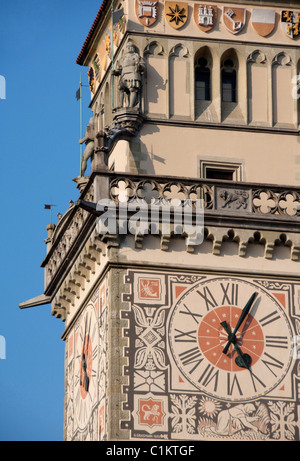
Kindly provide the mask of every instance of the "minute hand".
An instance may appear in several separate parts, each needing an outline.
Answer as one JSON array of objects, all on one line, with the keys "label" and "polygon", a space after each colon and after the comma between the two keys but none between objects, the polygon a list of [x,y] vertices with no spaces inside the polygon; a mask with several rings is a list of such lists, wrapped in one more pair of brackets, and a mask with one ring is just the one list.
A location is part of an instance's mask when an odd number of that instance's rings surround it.
[{"label": "minute hand", "polygon": [[252,305],[258,293],[256,292],[252,294],[252,295],[243,309],[239,319],[232,334],[231,333],[231,337],[227,343],[224,349],[223,348],[223,353],[226,354],[232,342],[235,341],[235,335],[240,326],[246,317],[251,308]]}]

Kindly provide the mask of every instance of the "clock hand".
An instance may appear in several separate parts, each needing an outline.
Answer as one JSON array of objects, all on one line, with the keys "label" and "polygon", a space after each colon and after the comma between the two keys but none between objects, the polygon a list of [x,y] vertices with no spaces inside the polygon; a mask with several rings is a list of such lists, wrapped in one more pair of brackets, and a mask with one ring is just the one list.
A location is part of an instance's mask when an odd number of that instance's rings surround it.
[{"label": "clock hand", "polygon": [[85,360],[84,352],[82,352],[81,360],[80,373],[80,387],[82,384],[82,375],[84,370],[84,366]]},{"label": "clock hand", "polygon": [[[249,369],[249,365],[252,359],[251,358],[248,354],[244,354],[241,350],[237,343],[234,340],[233,345],[234,347],[238,355],[238,356],[235,360],[236,364],[241,367]],[[222,322],[221,323],[221,324],[229,336],[231,335],[231,331],[226,321]]]},{"label": "clock hand", "polygon": [[89,327],[88,324],[88,316],[86,316],[85,321],[85,327],[83,345],[82,360],[80,378],[80,385],[84,384],[83,383],[82,376],[82,371],[83,369],[84,377],[84,382],[85,390],[88,391],[89,385],[89,378],[87,374],[87,369],[86,354],[88,353],[89,341],[87,341],[87,336],[90,334],[91,318],[90,319]]},{"label": "clock hand", "polygon": [[224,349],[223,348],[223,353],[226,354],[228,350],[231,343],[235,341],[236,337],[235,336],[237,331],[244,320],[248,314],[254,301],[258,294],[258,293],[254,292],[243,309],[239,319],[233,332],[234,333],[230,333],[228,337],[228,341]]},{"label": "clock hand", "polygon": [[84,368],[84,381],[85,391],[88,392],[89,386],[89,378],[87,374],[87,365],[85,361],[83,366]]},{"label": "clock hand", "polygon": [[89,378],[87,372],[87,365],[85,355],[85,354],[83,351],[82,358],[82,362],[80,376],[80,383],[81,387],[83,385],[82,374],[84,374],[84,387],[86,392],[88,392],[89,386]]},{"label": "clock hand", "polygon": [[90,344],[90,335],[92,319],[92,315],[91,317],[90,315],[88,328],[85,334],[85,339],[88,338],[86,346],[86,355],[88,355],[88,351]]},{"label": "clock hand", "polygon": [[236,351],[238,352],[238,357],[236,357],[235,362],[239,367],[246,368],[249,370],[250,370],[250,366],[249,366],[252,360],[251,356],[245,353],[242,353],[239,347],[235,344]]}]

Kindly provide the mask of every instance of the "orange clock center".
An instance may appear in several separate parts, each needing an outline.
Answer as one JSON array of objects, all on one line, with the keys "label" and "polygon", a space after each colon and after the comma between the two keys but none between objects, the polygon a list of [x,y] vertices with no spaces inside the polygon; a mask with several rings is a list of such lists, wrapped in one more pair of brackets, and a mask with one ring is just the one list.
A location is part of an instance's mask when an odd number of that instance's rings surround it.
[{"label": "orange clock center", "polygon": [[[222,352],[228,341],[228,334],[219,323],[226,321],[232,333],[243,309],[232,306],[222,306],[214,309],[206,314],[202,320],[198,330],[198,344],[204,356],[215,366],[221,369],[232,372],[245,371],[245,369],[238,366],[235,362],[237,354],[232,343],[226,355]],[[265,341],[263,332],[261,327],[257,321],[252,315],[248,314],[246,319],[236,333],[236,337],[235,341],[239,346],[243,352],[251,356],[252,360],[251,364],[254,365],[262,355]]]}]

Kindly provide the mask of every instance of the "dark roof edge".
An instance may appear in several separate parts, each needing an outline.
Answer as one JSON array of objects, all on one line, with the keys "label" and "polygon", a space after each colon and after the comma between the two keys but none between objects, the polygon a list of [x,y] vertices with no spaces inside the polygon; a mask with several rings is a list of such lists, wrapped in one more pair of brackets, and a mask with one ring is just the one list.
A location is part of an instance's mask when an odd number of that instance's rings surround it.
[{"label": "dark roof edge", "polygon": [[84,59],[86,57],[88,49],[89,44],[100,21],[102,16],[103,12],[108,4],[112,1],[110,0],[103,0],[100,8],[92,25],[83,45],[79,54],[76,60],[76,64],[83,65]]}]

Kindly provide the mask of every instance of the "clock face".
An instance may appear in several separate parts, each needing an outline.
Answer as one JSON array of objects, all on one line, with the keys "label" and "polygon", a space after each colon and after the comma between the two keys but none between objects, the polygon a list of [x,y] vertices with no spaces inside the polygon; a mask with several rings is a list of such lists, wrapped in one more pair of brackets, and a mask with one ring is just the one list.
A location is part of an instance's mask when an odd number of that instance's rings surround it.
[{"label": "clock face", "polygon": [[[288,374],[292,364],[293,334],[284,308],[272,295],[260,286],[244,279],[223,277],[217,277],[198,282],[179,299],[171,312],[169,324],[169,346],[172,358],[182,378],[195,388],[220,399],[231,401],[252,400],[275,391]],[[252,303],[250,310],[235,333],[235,330],[244,308],[253,295],[255,299]]]},{"label": "clock face", "polygon": [[95,402],[97,397],[97,381],[98,359],[98,345],[97,322],[96,314],[94,304],[89,304],[86,309],[75,333],[75,355],[74,384],[75,412],[77,421],[79,428],[83,429],[86,425],[88,421]]}]

